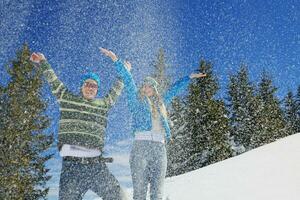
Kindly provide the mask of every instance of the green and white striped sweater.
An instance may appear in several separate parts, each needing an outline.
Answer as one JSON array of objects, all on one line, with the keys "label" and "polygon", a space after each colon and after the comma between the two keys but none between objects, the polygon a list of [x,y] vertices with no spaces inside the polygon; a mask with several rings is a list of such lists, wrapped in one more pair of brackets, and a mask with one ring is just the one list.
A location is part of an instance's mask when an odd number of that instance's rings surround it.
[{"label": "green and white striped sweater", "polygon": [[40,66],[47,81],[49,82],[52,92],[56,97],[59,103],[60,116],[58,137],[59,143],[58,145],[60,149],[63,144],[77,145],[102,151],[104,144],[104,136],[107,123],[108,110],[113,106],[124,87],[122,80],[117,80],[116,82],[109,92],[104,98],[91,100],[87,100],[80,96],[75,95],[69,92],[62,82],[58,78],[49,64],[44,61]]}]

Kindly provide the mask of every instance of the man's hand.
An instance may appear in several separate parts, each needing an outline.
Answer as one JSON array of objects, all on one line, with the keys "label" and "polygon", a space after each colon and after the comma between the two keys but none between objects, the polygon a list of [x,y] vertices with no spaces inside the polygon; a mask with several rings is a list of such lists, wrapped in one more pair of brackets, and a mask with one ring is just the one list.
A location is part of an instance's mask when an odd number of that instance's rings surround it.
[{"label": "man's hand", "polygon": [[41,53],[32,53],[31,57],[30,58],[31,61],[35,63],[39,63],[44,60],[46,60],[45,56]]},{"label": "man's hand", "polygon": [[194,73],[190,75],[191,80],[192,79],[195,78],[202,78],[208,76],[206,74],[202,73]]},{"label": "man's hand", "polygon": [[113,62],[117,61],[118,59],[116,55],[114,55],[116,54],[111,51],[103,48],[100,48],[100,51],[106,56],[111,58]]}]

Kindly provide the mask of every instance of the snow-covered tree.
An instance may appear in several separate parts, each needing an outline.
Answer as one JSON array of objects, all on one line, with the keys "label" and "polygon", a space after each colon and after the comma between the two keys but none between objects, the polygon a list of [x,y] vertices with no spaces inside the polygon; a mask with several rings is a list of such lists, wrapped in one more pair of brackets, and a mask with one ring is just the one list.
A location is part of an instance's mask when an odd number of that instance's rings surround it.
[{"label": "snow-covered tree", "polygon": [[46,106],[41,96],[41,89],[42,85],[41,72],[34,67],[30,60],[30,51],[27,45],[24,45],[22,50],[17,53],[17,57],[8,68],[8,72],[11,78],[7,87],[5,87],[5,93],[2,92],[1,111],[1,121],[6,123],[1,124],[0,167],[0,199],[45,199],[48,189],[45,182],[51,177],[47,174],[48,170],[45,166],[45,162],[51,158],[52,154],[47,151],[53,142],[53,138],[52,134],[45,134],[44,131],[49,125],[49,120],[44,114]]},{"label": "snow-covered tree", "polygon": [[271,143],[277,139],[284,137],[286,134],[284,130],[285,125],[284,120],[283,113],[280,107],[280,103],[279,99],[275,95],[277,88],[273,86],[272,80],[267,74],[266,72],[263,72],[260,82],[258,86],[257,96],[258,104],[257,117],[256,121],[259,129],[256,133],[252,135],[251,140],[251,148],[256,148],[265,144]]},{"label": "snow-covered tree", "polygon": [[181,99],[177,97],[172,101],[172,108],[170,114],[170,120],[172,123],[171,129],[172,133],[172,141],[168,144],[167,148],[168,158],[168,165],[167,176],[172,176],[184,173],[185,172],[182,166],[186,160],[189,156],[192,149],[190,147],[189,149],[191,142],[191,133],[186,131],[186,124],[187,126],[186,118],[187,110],[186,103]]},{"label": "snow-covered tree", "polygon": [[286,131],[288,135],[290,135],[296,133],[299,125],[298,123],[297,108],[297,102],[294,96],[292,91],[289,91],[284,99],[284,114],[286,125]]},{"label": "snow-covered tree", "polygon": [[215,96],[219,88],[217,77],[214,75],[211,63],[201,60],[199,66],[199,71],[208,75],[202,79],[198,79],[190,85],[189,92],[187,99],[187,107],[186,130],[191,136],[191,145],[185,148],[191,148],[189,157],[186,158],[184,169],[188,171],[202,167],[227,158],[232,155],[228,143],[229,125],[229,121],[227,116],[224,102],[215,98]]},{"label": "snow-covered tree", "polygon": [[[7,114],[7,106],[6,108],[7,102],[7,95],[5,93],[5,88],[0,86],[0,110],[1,116],[6,116]],[[5,117],[0,117],[0,127],[3,127],[5,123]],[[2,135],[4,134],[0,134],[0,137],[4,136]],[[0,141],[4,141],[2,139],[2,137]],[[1,132],[3,130],[1,129],[0,129]]]},{"label": "snow-covered tree", "polygon": [[159,84],[159,88],[162,94],[167,88],[168,88],[170,84],[170,80],[166,73],[167,66],[166,63],[165,53],[163,48],[160,48],[158,53],[157,56],[156,60],[154,64],[154,68],[155,70],[153,76],[155,79]]},{"label": "snow-covered tree", "polygon": [[297,90],[296,101],[297,118],[296,125],[296,132],[299,133],[300,133],[300,85],[299,85]]},{"label": "snow-covered tree", "polygon": [[248,71],[246,66],[241,66],[239,72],[235,75],[231,75],[228,87],[228,91],[227,106],[229,112],[230,120],[230,135],[233,139],[234,143],[235,155],[251,149],[251,139],[254,135],[258,133],[257,118],[258,104],[257,100],[255,96],[255,86],[249,81]]}]

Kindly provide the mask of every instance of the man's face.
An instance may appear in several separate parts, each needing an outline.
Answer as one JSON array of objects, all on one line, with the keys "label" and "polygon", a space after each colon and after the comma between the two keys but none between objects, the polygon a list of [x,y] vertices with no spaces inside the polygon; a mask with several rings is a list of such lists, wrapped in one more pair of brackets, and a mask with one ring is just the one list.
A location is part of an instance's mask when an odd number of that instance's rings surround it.
[{"label": "man's face", "polygon": [[97,94],[98,88],[97,82],[95,80],[89,79],[85,81],[82,87],[82,93],[84,98],[88,100],[91,100],[95,98]]}]

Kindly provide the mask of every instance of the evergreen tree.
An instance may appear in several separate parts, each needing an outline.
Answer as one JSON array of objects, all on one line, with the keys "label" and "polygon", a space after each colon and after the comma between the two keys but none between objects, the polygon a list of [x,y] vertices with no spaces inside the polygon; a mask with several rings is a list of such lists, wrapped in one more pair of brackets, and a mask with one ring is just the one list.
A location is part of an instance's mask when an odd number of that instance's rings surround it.
[{"label": "evergreen tree", "polygon": [[[4,88],[0,86],[0,121],[0,147],[1,147],[4,145],[4,138],[3,127],[4,127],[6,123],[6,119],[7,113],[8,115],[6,104],[7,106],[7,96],[5,93],[5,88]],[[1,169],[2,168],[4,167],[3,163],[3,159],[4,153],[2,148],[1,148],[0,149],[0,176],[2,177],[3,175]],[[3,190],[0,186],[0,196],[1,198],[1,194],[5,192],[1,190]],[[0,181],[1,183],[1,179]]]},{"label": "evergreen tree", "polygon": [[2,98],[1,107],[5,107],[6,112],[4,116],[1,109],[1,116],[5,122],[1,127],[1,169],[0,186],[1,190],[0,199],[45,199],[48,191],[45,182],[51,178],[47,174],[48,170],[45,166],[45,162],[53,156],[47,151],[53,142],[53,138],[52,134],[46,134],[42,132],[49,126],[49,120],[44,114],[46,106],[41,97],[41,89],[42,85],[41,72],[34,67],[30,60],[30,51],[27,45],[24,45],[21,51],[17,52],[17,59],[12,61],[12,65],[8,68],[8,72],[11,77],[11,81],[5,89],[5,95],[2,91]]},{"label": "evergreen tree", "polygon": [[191,149],[190,147],[189,149],[191,142],[191,135],[186,130],[186,124],[187,126],[186,117],[187,111],[186,107],[186,103],[182,100],[180,98],[176,97],[172,102],[172,108],[170,114],[170,120],[172,123],[171,129],[172,135],[172,142],[169,143],[167,147],[167,153],[168,163],[167,176],[172,176],[184,173],[181,166],[183,165],[185,160],[189,157]]},{"label": "evergreen tree", "polygon": [[298,87],[296,98],[296,107],[297,113],[296,128],[296,133],[300,133],[300,84]]},{"label": "evergreen tree", "polygon": [[246,66],[241,66],[240,71],[235,75],[231,75],[228,88],[228,100],[227,107],[229,112],[230,122],[230,135],[233,139],[235,148],[235,155],[251,149],[251,139],[254,135],[258,133],[257,121],[257,116],[258,104],[254,91],[255,87],[250,83]]},{"label": "evergreen tree", "polygon": [[289,135],[293,134],[297,132],[298,125],[297,108],[297,102],[292,92],[293,91],[289,91],[284,99],[284,108],[286,127],[285,126],[287,135]]},{"label": "evergreen tree", "polygon": [[170,84],[170,80],[168,76],[166,75],[166,71],[167,67],[165,59],[165,53],[163,49],[161,48],[160,48],[158,53],[157,58],[154,64],[155,71],[154,72],[153,76],[158,83],[159,85],[160,92],[163,93],[168,88]]},{"label": "evergreen tree", "polygon": [[[7,101],[5,93],[5,88],[4,88],[0,86],[0,110],[1,116],[6,116],[7,114],[7,108],[8,107],[4,106],[8,104],[6,103]],[[5,121],[4,123],[5,117],[0,117],[0,127],[3,127],[5,123]],[[3,141],[2,138],[1,139],[0,141]],[[3,130],[1,129],[0,129],[1,132]],[[1,138],[2,136],[2,134],[0,136]]]},{"label": "evergreen tree", "polygon": [[258,102],[257,118],[256,121],[258,125],[259,129],[256,133],[252,135],[251,142],[251,148],[256,148],[265,144],[271,143],[277,139],[284,137],[286,134],[284,130],[284,122],[283,113],[281,109],[279,99],[275,95],[277,88],[273,86],[271,78],[267,74],[266,72],[263,72],[261,80],[258,86],[257,98]]},{"label": "evergreen tree", "polygon": [[189,156],[185,162],[184,169],[183,171],[190,171],[228,158],[231,154],[230,148],[228,143],[229,123],[226,112],[224,101],[215,99],[214,97],[219,88],[216,76],[213,73],[212,65],[202,60],[199,65],[199,71],[208,75],[202,79],[197,79],[194,83],[190,85],[188,98],[187,101],[188,105],[187,118],[187,124],[186,131],[191,134],[191,144],[188,148],[192,148]]}]

